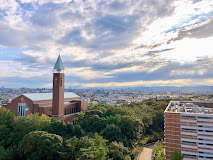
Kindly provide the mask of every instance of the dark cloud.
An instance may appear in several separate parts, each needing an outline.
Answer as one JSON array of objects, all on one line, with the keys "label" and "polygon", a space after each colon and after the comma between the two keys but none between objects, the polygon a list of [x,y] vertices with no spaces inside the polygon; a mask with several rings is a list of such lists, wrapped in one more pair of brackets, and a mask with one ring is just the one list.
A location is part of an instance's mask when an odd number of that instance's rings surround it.
[{"label": "dark cloud", "polygon": [[16,30],[10,27],[4,23],[0,22],[0,45],[6,46],[9,47],[18,47],[22,48],[27,45],[28,34],[29,33],[23,30]]},{"label": "dark cloud", "polygon": [[203,0],[193,0],[193,3],[196,3],[201,1]]},{"label": "dark cloud", "polygon": [[121,16],[107,15],[103,17],[101,17],[95,21],[95,25],[98,30],[103,32],[107,31],[111,31],[108,33],[115,35],[119,35],[127,31],[132,32],[132,29],[137,29],[137,24],[139,20],[139,16],[135,15],[131,16],[129,15]]},{"label": "dark cloud", "polygon": [[[0,44],[7,46],[19,46],[23,43],[28,48],[32,49],[37,49],[39,45],[38,44],[44,43],[49,41],[65,47],[68,45],[76,45],[82,47],[103,50],[127,48],[131,45],[134,38],[136,38],[141,31],[146,30],[146,25],[152,22],[156,19],[163,16],[167,16],[174,11],[173,0],[165,0],[161,1],[153,0],[145,0],[143,1],[134,0],[130,1],[114,1],[110,2],[106,1],[94,2],[87,2],[87,1],[57,4],[51,3],[40,5],[37,3],[29,4],[31,3],[19,3],[19,10],[23,12],[22,18],[28,26],[28,30],[21,32],[18,30],[8,30],[11,28],[6,25],[7,31],[3,26],[2,33],[4,39]],[[86,39],[82,35],[82,31],[85,31],[94,36],[94,38]],[[82,8],[76,9],[75,6],[81,6]],[[58,40],[55,35],[61,35]],[[7,38],[12,37],[14,38]]]},{"label": "dark cloud", "polygon": [[153,49],[162,45],[164,43],[158,43],[160,44],[149,45],[145,45],[143,44],[135,48],[136,49],[144,48],[149,49]]},{"label": "dark cloud", "polygon": [[[74,28],[65,35],[59,42],[64,45],[65,44],[72,44],[83,47],[101,50],[117,49],[124,48],[131,44],[132,41],[136,36],[138,32],[138,29],[140,25],[139,18],[138,16],[124,16],[106,15],[106,16],[98,18],[92,23],[85,24],[85,26],[78,28]],[[87,28],[91,28],[96,31],[94,33],[94,38],[88,40],[82,36],[82,31],[87,31]]]},{"label": "dark cloud", "polygon": [[81,36],[81,32],[80,28],[75,28],[73,29],[66,34],[65,37],[62,38],[59,42],[62,44],[69,44],[73,43],[73,44],[82,46],[82,45],[86,43],[86,39]]},{"label": "dark cloud", "polygon": [[[146,25],[152,22],[156,19],[160,17],[167,16],[174,11],[173,1],[164,0],[160,2],[155,0],[149,1],[151,0],[139,1],[134,0],[132,1],[126,1],[100,2],[94,3],[94,6],[89,5],[87,6],[82,5],[84,12],[80,12],[79,10],[73,9],[74,4],[59,5],[56,7],[45,6],[41,6],[38,11],[33,14],[32,21],[35,25],[42,27],[48,27],[65,26],[61,28],[61,32],[65,35],[55,42],[65,46],[72,45],[99,50],[120,49],[125,48],[131,45],[133,40],[136,38],[141,31],[146,29]],[[87,39],[82,36],[82,31],[86,31],[89,35],[93,35],[93,38]],[[67,28],[66,22],[68,22],[69,28]],[[131,9],[131,14],[129,13]]]},{"label": "dark cloud", "polygon": [[197,24],[197,28],[196,25],[192,28],[194,29],[186,30],[188,29],[183,29],[179,31],[178,36],[175,40],[180,40],[184,38],[207,38],[213,36],[213,19],[211,20],[209,20],[206,24],[206,22],[202,24]]},{"label": "dark cloud", "polygon": [[50,59],[50,58],[41,56],[36,54],[36,51],[33,56],[28,54],[24,52],[23,52],[17,56],[14,60],[15,61],[19,61],[17,62],[21,63],[26,66],[33,69],[43,70],[53,68],[54,64],[55,64],[55,60]]},{"label": "dark cloud", "polygon": [[153,56],[151,57],[155,56],[159,56],[155,54],[158,54],[164,52],[173,50],[175,48],[166,48],[168,49],[155,50],[149,51],[145,54],[144,55],[144,56],[148,56],[150,57]]},{"label": "dark cloud", "polygon": [[35,25],[42,27],[55,27],[60,23],[59,19],[60,20],[57,13],[58,9],[57,5],[53,5],[47,4],[49,5],[44,5],[38,8],[39,9],[34,11],[32,16],[31,19],[32,24]]},{"label": "dark cloud", "polygon": [[[161,62],[149,62],[141,61],[141,69],[144,66],[149,68],[148,70],[144,70],[132,71],[133,70],[123,72],[119,72],[115,74],[111,74],[107,75],[113,77],[105,78],[99,78],[91,80],[84,80],[84,82],[90,83],[94,82],[98,83],[117,82],[131,82],[143,80],[143,81],[162,80],[183,79],[197,79],[212,78],[213,76],[213,59],[210,60],[206,58],[207,59],[202,59],[198,60],[193,63],[189,63],[183,64],[176,62],[169,61]],[[153,71],[151,71],[153,67],[154,68],[158,66],[160,66],[159,68]],[[203,70],[204,68],[205,70],[202,74],[198,73]],[[182,73],[181,74],[176,72],[180,71]],[[136,64],[137,67],[140,64]]]},{"label": "dark cloud", "polygon": [[[0,78],[0,81],[4,81],[7,82],[6,88],[7,87],[11,88],[14,87],[20,88],[23,87],[36,88],[36,87],[40,88],[44,85],[49,84],[47,83],[52,83],[52,76],[47,75],[42,77],[43,76],[27,77],[23,77],[23,75],[19,75],[21,76],[8,77]],[[15,79],[15,84],[14,82]],[[38,80],[39,78],[39,82]]]},{"label": "dark cloud", "polygon": [[34,63],[39,63],[39,58],[35,56],[28,55],[23,53],[22,53],[16,58],[14,59],[17,61],[33,64]]}]

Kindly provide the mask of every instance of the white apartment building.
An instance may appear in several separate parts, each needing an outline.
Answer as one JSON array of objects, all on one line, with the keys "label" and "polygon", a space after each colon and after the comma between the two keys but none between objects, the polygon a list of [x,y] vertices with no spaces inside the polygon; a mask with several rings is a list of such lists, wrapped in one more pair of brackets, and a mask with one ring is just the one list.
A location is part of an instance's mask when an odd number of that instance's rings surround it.
[{"label": "white apartment building", "polygon": [[165,140],[166,160],[170,160],[172,152],[176,150],[181,152],[184,156],[184,160],[213,160],[213,103],[205,102],[189,102],[171,101],[165,111]]}]

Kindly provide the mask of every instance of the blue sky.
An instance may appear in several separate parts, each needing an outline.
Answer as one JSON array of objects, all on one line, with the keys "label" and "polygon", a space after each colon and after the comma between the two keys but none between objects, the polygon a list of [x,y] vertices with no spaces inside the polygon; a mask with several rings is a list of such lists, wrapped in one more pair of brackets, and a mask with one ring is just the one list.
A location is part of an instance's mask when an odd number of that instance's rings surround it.
[{"label": "blue sky", "polygon": [[72,86],[73,88],[102,87],[125,87],[148,86],[186,86],[213,85],[213,0],[108,0],[106,1],[100,0],[11,0],[0,0],[0,65],[1,69],[0,80],[0,86],[21,88],[20,87],[52,87],[52,79],[53,67],[58,55],[61,54],[65,66],[66,82],[67,87]]}]

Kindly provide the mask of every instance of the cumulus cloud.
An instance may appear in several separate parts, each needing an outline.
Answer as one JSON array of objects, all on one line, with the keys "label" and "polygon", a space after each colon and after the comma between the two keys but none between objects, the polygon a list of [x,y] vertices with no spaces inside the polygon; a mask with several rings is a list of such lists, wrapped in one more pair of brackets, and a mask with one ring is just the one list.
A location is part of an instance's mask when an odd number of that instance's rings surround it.
[{"label": "cumulus cloud", "polygon": [[[5,47],[23,49],[22,53],[15,55],[10,61],[2,63],[8,67],[5,68],[10,76],[18,76],[21,83],[20,73],[23,79],[36,79],[41,80],[48,75],[51,77],[52,68],[59,53],[61,54],[66,70],[67,79],[74,84],[82,86],[87,86],[86,84],[95,84],[110,83],[110,85],[121,86],[120,83],[130,84],[128,82],[134,83],[138,85],[151,84],[149,85],[160,84],[156,81],[166,81],[164,83],[173,84],[182,83],[182,79],[210,78],[212,74],[211,68],[213,55],[210,42],[212,41],[212,26],[213,9],[209,0],[190,1],[162,0],[145,0],[141,1],[135,0],[128,1],[124,0],[110,0],[106,1],[98,0],[90,0],[86,1],[82,0],[75,1],[67,0],[3,0],[0,4],[0,46]],[[7,75],[2,74],[0,80],[4,81]],[[51,79],[42,83],[51,83]],[[173,79],[176,83],[170,83]],[[12,85],[12,80],[8,84]]]},{"label": "cumulus cloud", "polygon": [[46,4],[47,3],[51,3],[58,4],[71,2],[73,0],[20,0],[21,3],[38,3],[40,5]]}]

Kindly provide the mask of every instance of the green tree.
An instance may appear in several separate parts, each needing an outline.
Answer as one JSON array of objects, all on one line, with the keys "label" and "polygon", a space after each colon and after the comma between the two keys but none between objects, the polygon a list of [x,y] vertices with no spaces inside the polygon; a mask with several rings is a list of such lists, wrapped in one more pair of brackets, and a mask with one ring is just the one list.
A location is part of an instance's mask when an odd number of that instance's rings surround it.
[{"label": "green tree", "polygon": [[78,147],[79,139],[74,136],[74,137],[71,138],[65,141],[64,146],[64,150],[62,154],[61,153],[61,158],[65,160],[75,160],[79,155],[78,156],[80,148]]},{"label": "green tree", "polygon": [[49,133],[55,134],[59,135],[63,137],[66,137],[68,133],[66,131],[66,127],[67,125],[63,122],[65,121],[60,121],[54,118],[51,120],[51,122],[49,126],[46,127],[48,128],[43,129]]},{"label": "green tree", "polygon": [[159,141],[157,142],[156,142],[153,148],[152,152],[152,156],[153,160],[164,160],[165,156],[165,152],[164,143]]},{"label": "green tree", "polygon": [[62,144],[63,140],[61,136],[53,134],[48,133],[44,131],[34,131],[24,136],[24,138],[19,142],[18,146],[18,150],[21,157],[21,159],[35,160],[44,159],[50,160],[59,158],[59,150],[62,146]]},{"label": "green tree", "polygon": [[11,146],[6,149],[4,147],[0,146],[0,160],[9,160],[16,159],[20,159],[20,158],[17,153],[17,150],[15,146]]},{"label": "green tree", "polygon": [[4,152],[6,152],[3,146],[0,146],[0,160],[2,160],[6,159],[6,153]]},{"label": "green tree", "polygon": [[171,155],[171,160],[183,160],[184,156],[180,154],[182,153],[179,151],[173,151]]},{"label": "green tree", "polygon": [[108,148],[107,147],[106,143],[107,141],[97,134],[95,134],[94,137],[90,137],[86,136],[82,137],[79,139],[75,137],[75,136],[65,141],[64,153],[62,155],[62,159],[70,160],[74,160],[78,159],[83,160],[91,159],[96,160],[98,159],[103,160],[107,159]]},{"label": "green tree", "polygon": [[77,136],[75,137],[80,138],[84,136],[85,134],[85,132],[80,125],[76,124],[74,125],[70,123],[66,124],[66,129],[65,127],[66,135],[67,136],[62,136],[67,139],[68,139],[74,136]]},{"label": "green tree", "polygon": [[75,120],[76,124],[80,125],[86,132],[94,132],[92,133],[98,132],[98,133],[103,129],[106,127],[106,120],[104,116],[103,118],[103,112],[99,110],[93,109],[95,110],[90,110],[85,113],[79,113],[77,114],[77,118]]},{"label": "green tree", "polygon": [[101,135],[110,142],[115,141],[117,141],[121,140],[122,133],[120,128],[114,124],[108,124],[105,129],[102,130]]},{"label": "green tree", "polygon": [[1,145],[5,148],[9,147],[9,146],[11,142],[11,140],[10,135],[13,130],[15,123],[15,114],[12,112],[4,108],[0,108],[0,145]]},{"label": "green tree", "polygon": [[113,159],[114,160],[129,160],[131,159],[130,154],[131,156],[131,153],[127,147],[124,147],[123,143],[119,142],[120,143],[115,142],[111,142],[113,143],[110,143],[109,148],[109,154],[108,152],[109,157]]},{"label": "green tree", "polygon": [[[87,146],[83,148],[80,149],[81,154],[82,152],[82,157],[81,155],[80,159],[85,159],[85,160],[89,159],[96,160],[103,160],[107,159],[108,147],[107,149],[106,144],[107,140],[103,139],[103,137],[98,135],[99,134],[95,134],[94,138],[91,140],[91,144],[88,148]],[[85,140],[81,139],[81,143],[84,143],[84,141]]]},{"label": "green tree", "polygon": [[46,130],[51,123],[51,118],[45,115],[43,115],[39,116],[37,112],[36,114],[32,114],[28,116],[22,117],[16,117],[15,122],[13,129],[13,132],[10,133],[10,137],[9,141],[10,141],[12,146],[17,146],[18,143],[23,139],[24,135],[25,135],[33,131],[38,130]]},{"label": "green tree", "polygon": [[130,140],[128,145],[132,147],[133,146],[137,144],[139,140],[143,137],[143,128],[144,130],[143,122],[135,116],[131,115],[127,115],[123,116],[119,124],[118,125],[121,130],[123,135],[125,135],[126,139]]}]

